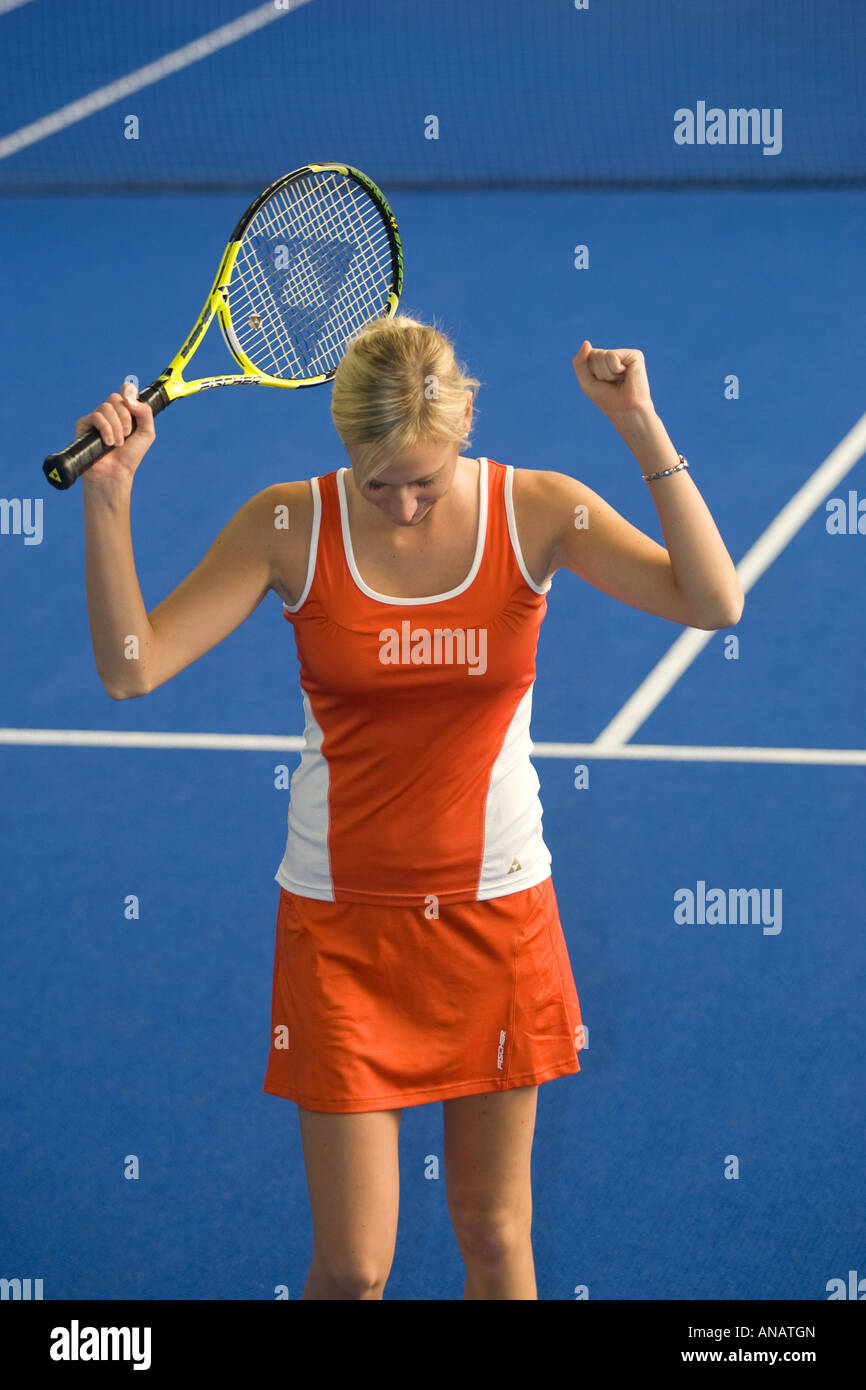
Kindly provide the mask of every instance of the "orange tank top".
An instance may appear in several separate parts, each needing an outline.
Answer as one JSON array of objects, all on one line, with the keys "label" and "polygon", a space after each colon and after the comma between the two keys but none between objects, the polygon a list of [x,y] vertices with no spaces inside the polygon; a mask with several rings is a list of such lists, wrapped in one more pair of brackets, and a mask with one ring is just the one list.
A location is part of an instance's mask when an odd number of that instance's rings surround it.
[{"label": "orange tank top", "polygon": [[427,598],[396,598],[371,590],[358,571],[351,546],[344,468],[311,480],[314,507],[309,560],[304,589],[297,603],[282,610],[294,629],[305,715],[304,748],[291,780],[286,851],[274,878],[292,893],[321,900],[414,906],[495,898],[521,890],[549,878],[551,857],[543,839],[538,776],[531,762],[530,718],[537,643],[550,583],[538,588],[526,570],[514,523],[512,468],[481,457],[478,536],[471,571],[455,589]]}]

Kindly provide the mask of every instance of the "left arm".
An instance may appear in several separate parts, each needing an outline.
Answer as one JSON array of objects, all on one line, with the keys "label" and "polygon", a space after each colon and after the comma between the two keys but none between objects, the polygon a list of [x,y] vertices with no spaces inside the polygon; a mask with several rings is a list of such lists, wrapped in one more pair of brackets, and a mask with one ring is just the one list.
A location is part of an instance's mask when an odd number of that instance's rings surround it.
[{"label": "left arm", "polygon": [[[561,528],[552,554],[551,570],[563,565],[626,603],[692,627],[712,630],[737,624],[744,608],[744,595],[732,561],[710,512],[686,468],[642,486],[650,487],[667,548],[663,548],[625,520],[593,492],[563,475],[549,474],[563,502]],[[642,352],[632,349],[609,351],[594,349],[585,341],[573,363],[583,391],[602,409],[636,457],[641,473],[653,474],[678,464],[678,455],[651,401]],[[587,504],[589,520],[586,529],[574,528],[574,506]]]}]

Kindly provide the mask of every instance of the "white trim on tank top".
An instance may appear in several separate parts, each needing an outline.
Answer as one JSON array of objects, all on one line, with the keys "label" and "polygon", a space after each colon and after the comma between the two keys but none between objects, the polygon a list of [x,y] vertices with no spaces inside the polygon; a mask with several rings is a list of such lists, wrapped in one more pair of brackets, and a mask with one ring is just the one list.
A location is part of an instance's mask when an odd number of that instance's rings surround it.
[{"label": "white trim on tank top", "polygon": [[284,610],[293,613],[298,611],[306,600],[313,581],[315,570],[322,511],[321,498],[318,475],[310,478],[313,501],[313,512],[306,579],[301,595],[294,605],[283,603]]},{"label": "white trim on tank top", "polygon": [[358,588],[368,596],[380,602],[401,606],[427,604],[447,600],[462,594],[473,582],[480,567],[486,537],[488,509],[488,459],[482,456],[479,460],[479,513],[477,538],[474,559],[468,575],[458,586],[442,594],[409,598],[384,595],[367,585],[358,571],[352,547],[343,474],[349,471],[346,466],[337,471],[337,478],[344,554],[353,580]]},{"label": "white trim on tank top", "polygon": [[[462,585],[446,594],[428,598],[398,599],[381,595],[367,586],[354,565],[354,556],[346,553],[345,537],[348,530],[348,522],[342,473],[349,470],[343,468],[337,475],[344,543],[344,553],[354,580],[367,595],[396,604],[408,604],[437,601],[460,593],[473,581],[479,565],[486,533],[488,488],[482,486],[482,473],[486,483],[488,458],[482,456],[479,460],[481,466],[479,474],[480,501],[478,542],[472,568],[469,575]],[[296,613],[305,602],[312,584],[315,571],[322,512],[322,506],[318,475],[310,478],[313,501],[313,514],[307,572],[303,591],[295,605],[282,604],[286,612]],[[507,524],[513,551],[524,580],[535,593],[545,594],[551,589],[552,579],[542,588],[534,582],[526,566],[518,536],[513,501],[513,465],[507,465],[504,490]],[[485,514],[483,527],[481,512],[483,508]]]},{"label": "white trim on tank top", "polygon": [[543,586],[538,586],[531,577],[525,563],[518,536],[513,501],[513,476],[514,470],[512,465],[506,465],[505,492],[505,504],[509,533],[513,550],[523,577],[532,590],[539,594],[546,594],[552,586],[552,578]]}]

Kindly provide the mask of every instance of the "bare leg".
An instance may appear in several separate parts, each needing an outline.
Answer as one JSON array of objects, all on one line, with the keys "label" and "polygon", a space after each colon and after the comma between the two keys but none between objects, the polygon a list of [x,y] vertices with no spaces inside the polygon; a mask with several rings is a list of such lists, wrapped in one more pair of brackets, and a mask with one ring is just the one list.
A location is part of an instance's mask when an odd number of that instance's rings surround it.
[{"label": "bare leg", "polygon": [[537,1300],[537,1293],[531,1239],[532,1198],[530,1170],[538,1085],[444,1101],[444,1147],[448,1203],[455,1234],[466,1268],[464,1299],[511,1300]]},{"label": "bare leg", "polygon": [[313,1257],[302,1299],[381,1300],[395,1251],[399,1196],[398,1139],[401,1109],[345,1115],[313,1112],[298,1106],[307,1179],[313,1216],[314,1246]]}]

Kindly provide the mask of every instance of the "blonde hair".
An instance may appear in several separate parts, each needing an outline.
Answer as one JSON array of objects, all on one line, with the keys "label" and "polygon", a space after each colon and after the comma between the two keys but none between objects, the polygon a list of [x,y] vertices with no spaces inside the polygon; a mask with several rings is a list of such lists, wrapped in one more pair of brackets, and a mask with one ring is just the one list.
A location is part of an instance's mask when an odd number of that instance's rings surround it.
[{"label": "blonde hair", "polygon": [[465,422],[467,394],[474,396],[482,383],[466,374],[463,365],[456,362],[453,344],[443,332],[403,314],[370,322],[353,337],[334,375],[331,402],[332,420],[344,445],[363,445],[356,471],[361,485],[383,472],[398,453],[423,441],[460,444],[469,437]]}]

